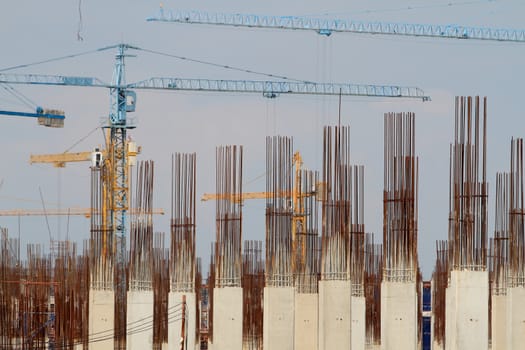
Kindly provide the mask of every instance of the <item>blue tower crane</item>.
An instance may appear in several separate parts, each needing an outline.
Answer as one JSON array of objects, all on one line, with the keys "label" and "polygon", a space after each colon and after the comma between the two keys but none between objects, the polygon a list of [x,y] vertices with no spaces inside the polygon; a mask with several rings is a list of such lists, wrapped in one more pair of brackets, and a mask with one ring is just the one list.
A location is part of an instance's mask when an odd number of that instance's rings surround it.
[{"label": "blue tower crane", "polygon": [[473,27],[451,24],[440,25],[358,21],[352,20],[318,18],[295,16],[281,16],[246,14],[211,13],[200,11],[171,11],[161,8],[157,15],[147,18],[148,21],[183,23],[258,28],[314,31],[321,35],[329,36],[333,33],[342,32],[361,34],[372,34],[419,37],[437,38],[460,39],[525,43],[525,30],[492,28],[486,27]]}]

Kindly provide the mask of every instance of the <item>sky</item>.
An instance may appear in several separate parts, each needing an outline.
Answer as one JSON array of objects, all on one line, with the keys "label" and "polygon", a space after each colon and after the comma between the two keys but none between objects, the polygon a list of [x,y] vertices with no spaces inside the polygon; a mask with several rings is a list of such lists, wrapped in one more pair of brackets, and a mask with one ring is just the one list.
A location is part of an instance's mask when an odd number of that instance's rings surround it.
[{"label": "sky", "polygon": [[[433,99],[429,102],[414,100],[344,97],[341,106],[341,122],[351,127],[351,157],[353,163],[365,165],[365,230],[375,234],[377,242],[382,238],[383,146],[383,115],[387,112],[414,112],[416,116],[416,152],[419,157],[419,260],[425,278],[429,278],[435,263],[435,241],[447,238],[449,162],[449,145],[453,138],[454,96],[488,96],[488,126],[489,234],[493,231],[495,177],[497,171],[509,171],[511,137],[525,137],[525,123],[520,106],[523,94],[525,44],[361,35],[337,33],[327,37],[308,32],[146,22],[146,18],[157,13],[160,2],[143,0],[51,0],[4,0],[0,6],[1,69],[93,50],[122,42],[153,51],[297,79],[324,82],[417,86]],[[338,97],[284,96],[270,100],[258,94],[155,91],[137,91],[137,111],[129,116],[137,125],[130,136],[143,148],[139,160],[153,160],[155,164],[154,207],[170,211],[171,154],[178,152],[197,152],[197,196],[215,191],[215,147],[221,145],[244,145],[243,192],[264,191],[265,137],[269,135],[293,136],[294,148],[302,153],[305,168],[320,170],[322,163],[322,125],[336,125],[338,117]],[[47,208],[90,207],[90,172],[88,163],[69,164],[62,170],[45,164],[29,165],[30,154],[90,151],[104,142],[99,126],[109,117],[109,90],[102,88],[90,88],[16,85],[16,89],[37,105],[65,110],[65,127],[61,129],[42,128],[33,119],[0,116],[0,147],[3,151],[0,169],[0,209],[42,209],[41,193]],[[499,28],[524,29],[525,2],[517,0],[498,1],[364,0],[286,0],[249,1],[243,0],[165,0],[164,9],[214,12],[304,16],[407,23],[450,24]],[[156,77],[260,80],[266,77],[138,51],[126,59],[126,80],[130,82]],[[89,237],[89,220],[82,217],[0,217],[0,226],[8,228],[10,236],[20,237],[22,244],[39,243],[49,248],[49,239],[70,239],[81,243]],[[4,73],[92,76],[108,82],[112,79],[115,51],[107,51],[11,70]],[[211,243],[215,236],[215,203],[198,201],[197,206],[197,253],[207,265]],[[264,240],[264,200],[244,203],[243,239]],[[1,87],[0,110],[32,111]],[[155,217],[154,231],[169,233],[169,215]]]}]

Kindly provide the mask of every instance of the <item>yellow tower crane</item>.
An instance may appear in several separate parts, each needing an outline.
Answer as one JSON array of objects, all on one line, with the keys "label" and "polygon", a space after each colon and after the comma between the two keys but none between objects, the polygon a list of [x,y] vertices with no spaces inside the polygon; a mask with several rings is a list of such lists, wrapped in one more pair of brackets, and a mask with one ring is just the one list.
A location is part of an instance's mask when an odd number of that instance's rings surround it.
[{"label": "yellow tower crane", "polygon": [[[96,148],[93,152],[66,152],[54,154],[44,154],[30,155],[30,164],[39,163],[51,163],[54,167],[61,168],[65,167],[66,163],[91,161],[93,166],[102,166],[103,163],[109,161],[108,152],[103,149]],[[105,214],[103,213],[93,212],[93,208],[66,208],[64,209],[32,210],[28,209],[20,209],[0,210],[0,216],[83,216],[89,219],[92,214]],[[141,147],[136,145],[135,142],[127,141],[127,148],[128,164],[132,165],[136,164],[136,157],[141,151]],[[165,215],[164,209],[153,209],[151,214],[158,215]],[[130,214],[132,215],[138,213],[131,207]],[[108,198],[107,193],[103,193],[104,198]],[[102,181],[108,181],[104,176]],[[109,186],[103,186],[105,190]]]}]

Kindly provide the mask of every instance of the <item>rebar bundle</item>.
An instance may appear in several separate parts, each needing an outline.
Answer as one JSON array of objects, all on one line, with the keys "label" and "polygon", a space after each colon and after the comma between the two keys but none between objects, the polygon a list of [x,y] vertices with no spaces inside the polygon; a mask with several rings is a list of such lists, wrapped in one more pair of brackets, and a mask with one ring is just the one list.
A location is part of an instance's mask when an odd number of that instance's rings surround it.
[{"label": "rebar bundle", "polygon": [[91,212],[90,235],[90,247],[89,251],[90,261],[90,288],[97,290],[114,290],[115,248],[116,241],[113,234],[113,230],[109,223],[109,219],[110,199],[108,195],[108,191],[105,187],[107,183],[108,171],[106,166],[100,167],[91,167]]},{"label": "rebar bundle", "polygon": [[48,349],[52,348],[73,349],[80,344],[87,346],[88,338],[88,326],[89,257],[86,243],[83,255],[77,255],[76,245],[69,241],[54,241],[54,255],[45,255],[40,245],[31,244],[27,246],[27,261],[21,263],[19,253],[19,241],[8,237],[7,229],[0,229],[0,349]]},{"label": "rebar bundle", "polygon": [[448,241],[436,241],[436,262],[432,277],[433,284],[432,297],[432,308],[434,316],[433,333],[434,340],[439,344],[444,344],[445,338],[445,324],[446,318],[445,314],[446,310],[446,288],[448,287],[449,265],[449,260]]},{"label": "rebar bundle", "polygon": [[41,246],[36,244],[29,244],[27,247],[27,271],[23,285],[22,295],[20,299],[20,319],[22,331],[23,349],[46,349],[50,343],[53,346],[55,337],[53,320],[54,310],[51,305],[54,283],[52,282],[51,265],[50,259],[43,254],[43,250]]},{"label": "rebar bundle", "polygon": [[221,146],[216,149],[216,193],[227,194],[226,198],[216,200],[216,240],[215,263],[215,287],[219,288],[227,286],[231,286],[240,287],[242,274],[242,254],[241,250],[242,234],[242,207],[240,202],[230,200],[230,198],[242,198],[242,158],[243,151],[242,146]]},{"label": "rebar bundle", "polygon": [[264,262],[262,258],[262,241],[244,241],[242,286],[243,288],[243,349],[248,350],[255,350],[262,349],[263,341],[263,294],[265,283],[265,279]]},{"label": "rebar bundle", "polygon": [[365,246],[364,211],[364,166],[355,166],[352,168],[351,187],[352,194],[351,215],[350,246],[349,250],[350,254],[350,275],[352,283],[352,295],[359,297],[364,296]]},{"label": "rebar bundle", "polygon": [[455,104],[455,130],[454,143],[450,147],[450,188],[449,249],[451,261],[451,269],[458,270],[484,271],[486,267],[487,227],[487,211],[488,185],[486,181],[486,140],[487,100],[485,96],[481,106],[479,97],[456,97]]},{"label": "rebar bundle", "polygon": [[364,271],[364,293],[366,304],[366,312],[365,316],[366,328],[366,344],[380,344],[381,340],[381,292],[383,251],[381,244],[374,244],[373,235],[367,233],[366,237],[365,248]]},{"label": "rebar bundle", "polygon": [[171,291],[178,292],[195,292],[195,224],[196,216],[195,212],[196,182],[196,154],[183,154],[177,153],[172,159],[172,176],[171,245],[170,274],[171,284]]},{"label": "rebar bundle", "polygon": [[418,159],[415,154],[415,113],[386,113],[384,117],[384,185],[383,206],[384,210],[383,239],[384,260],[383,265],[383,276],[386,281],[415,282],[418,268],[417,246],[418,216]]},{"label": "rebar bundle", "polygon": [[509,187],[509,198],[510,202],[509,207],[509,266],[510,287],[525,287],[525,214],[523,164],[523,139],[519,138],[511,142],[511,165]]},{"label": "rebar bundle", "polygon": [[204,298],[207,298],[207,295],[203,298],[203,294],[202,281],[203,283],[202,274],[202,267],[201,258],[197,258],[195,268],[195,293],[196,297],[195,299],[196,321],[195,334],[196,344],[200,344],[201,338],[201,315],[203,307],[202,302]]},{"label": "rebar bundle", "polygon": [[116,243],[115,245],[116,249],[115,254],[121,254],[116,260],[114,278],[113,282],[114,288],[114,346],[115,350],[126,350],[127,346],[127,292],[129,288],[129,258],[127,255],[122,253],[126,251],[126,237],[122,235],[114,237]]},{"label": "rebar bundle", "polygon": [[350,254],[349,250],[350,244],[351,212],[351,201],[352,197],[351,188],[350,143],[349,127],[324,127],[323,162],[323,182],[326,186],[326,190],[323,194],[322,207],[322,234],[321,279],[326,280],[350,280]]},{"label": "rebar bundle", "polygon": [[296,228],[295,239],[293,246],[292,254],[295,286],[297,293],[317,293],[320,269],[321,247],[321,241],[319,237],[318,208],[316,196],[318,195],[316,187],[318,183],[319,176],[317,172],[306,170],[301,170],[298,174],[297,183],[296,183],[299,200],[294,215],[299,215],[304,219],[300,221],[301,225]]},{"label": "rebar bundle", "polygon": [[153,256],[152,258],[153,246],[153,226],[152,222],[153,192],[153,175],[154,173],[152,160],[139,163],[137,170],[136,194],[133,199],[134,214],[131,219],[130,236],[129,284],[129,290],[133,290],[137,291],[144,290],[152,290]]},{"label": "rebar bundle", "polygon": [[22,288],[21,279],[23,271],[21,266],[19,257],[20,247],[18,239],[9,238],[7,228],[0,228],[0,310],[0,348],[5,349],[15,348],[15,346],[20,344],[23,336],[20,325]]},{"label": "rebar bundle", "polygon": [[153,259],[153,290],[154,294],[153,313],[153,349],[157,350],[161,350],[168,341],[168,317],[170,316],[168,313],[168,295],[170,286],[169,279],[169,251],[165,247],[165,233],[155,233],[154,236],[153,251],[152,255]]},{"label": "rebar bundle", "polygon": [[318,231],[318,207],[316,197],[311,195],[318,182],[318,173],[307,170],[302,170],[299,174],[299,180],[296,184],[299,198],[298,205],[296,209],[295,215],[301,215],[304,219],[300,221],[302,225],[296,229],[296,235],[293,250],[293,260],[295,285],[297,293],[317,293],[320,268],[320,259],[321,243]]},{"label": "rebar bundle", "polygon": [[276,136],[266,138],[266,191],[267,195],[266,206],[266,285],[278,287],[291,286],[293,282],[292,275],[292,219],[293,215],[292,198],[292,138]]},{"label": "rebar bundle", "polygon": [[214,296],[214,292],[216,277],[215,279],[216,273],[216,264],[215,253],[217,249],[217,243],[212,241],[211,248],[210,259],[209,272],[207,280],[208,291],[207,296],[208,294],[208,338],[210,342],[213,342],[213,324]]},{"label": "rebar bundle", "polygon": [[88,338],[87,334],[88,317],[89,275],[87,253],[83,256],[77,255],[76,245],[70,241],[58,241],[56,255],[54,259],[53,277],[54,281],[54,313],[55,347],[62,349],[75,349],[77,344],[82,344],[87,345]]},{"label": "rebar bundle", "polygon": [[491,285],[491,291],[492,295],[506,295],[507,291],[509,252],[509,188],[509,174],[505,173],[498,173],[496,176],[496,189],[495,212],[495,224],[494,237],[490,239],[489,250],[490,252],[488,261]]}]

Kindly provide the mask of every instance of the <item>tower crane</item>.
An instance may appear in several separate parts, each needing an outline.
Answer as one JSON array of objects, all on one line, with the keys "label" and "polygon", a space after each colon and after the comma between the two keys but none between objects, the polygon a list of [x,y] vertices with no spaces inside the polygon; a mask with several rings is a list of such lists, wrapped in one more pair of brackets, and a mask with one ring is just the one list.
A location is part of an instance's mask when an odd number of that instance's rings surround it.
[{"label": "tower crane", "polygon": [[[107,157],[107,151],[105,150],[96,148],[94,152],[66,152],[54,154],[39,154],[30,156],[30,164],[37,163],[51,163],[55,167],[62,168],[69,162],[80,162],[91,161],[94,166],[96,162]],[[90,219],[92,212],[92,208],[69,208],[65,209],[58,209],[38,210],[22,209],[0,210],[0,216],[83,216]],[[135,158],[141,151],[141,147],[136,147],[133,142],[128,141],[128,164],[135,163]],[[150,214],[157,215],[164,215],[164,209],[153,209]],[[130,208],[130,214],[136,214],[134,208]],[[100,155],[100,158],[96,158]]]},{"label": "tower crane", "polygon": [[333,33],[341,32],[345,33],[386,35],[454,39],[460,39],[507,42],[525,43],[525,30],[517,29],[503,29],[484,27],[473,27],[450,24],[439,25],[379,22],[372,22],[338,19],[330,19],[295,16],[280,16],[245,14],[212,13],[201,11],[167,11],[161,7],[157,15],[147,18],[147,21],[167,22],[241,27],[275,29],[296,30],[314,31],[321,35],[329,36]]}]

